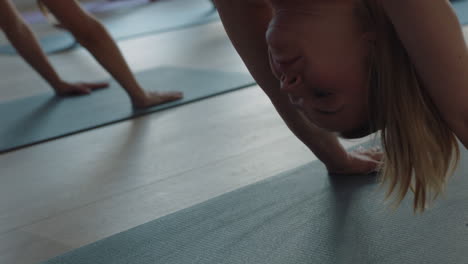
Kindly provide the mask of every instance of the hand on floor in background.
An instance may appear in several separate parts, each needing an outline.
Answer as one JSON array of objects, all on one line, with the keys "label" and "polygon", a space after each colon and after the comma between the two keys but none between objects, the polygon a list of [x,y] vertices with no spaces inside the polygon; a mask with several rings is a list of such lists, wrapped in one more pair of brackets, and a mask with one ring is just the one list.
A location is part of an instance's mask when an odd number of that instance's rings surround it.
[{"label": "hand on floor in background", "polygon": [[364,147],[360,147],[355,150],[347,153],[347,158],[343,160],[341,164],[334,166],[336,167],[327,166],[328,172],[334,174],[367,174],[379,171],[382,165],[383,153],[379,147],[375,147],[368,149],[362,148]]},{"label": "hand on floor in background", "polygon": [[136,109],[141,109],[150,107],[169,102],[177,100],[183,98],[183,93],[181,92],[158,92],[153,91],[149,92],[145,92],[145,94],[144,98],[137,100],[133,100],[133,107]]},{"label": "hand on floor in background", "polygon": [[87,95],[91,93],[93,91],[99,89],[107,88],[110,84],[106,82],[95,82],[91,83],[79,82],[73,83],[62,81],[61,80],[58,84],[54,85],[53,86],[54,89],[56,93],[56,95],[61,96],[68,96]]}]

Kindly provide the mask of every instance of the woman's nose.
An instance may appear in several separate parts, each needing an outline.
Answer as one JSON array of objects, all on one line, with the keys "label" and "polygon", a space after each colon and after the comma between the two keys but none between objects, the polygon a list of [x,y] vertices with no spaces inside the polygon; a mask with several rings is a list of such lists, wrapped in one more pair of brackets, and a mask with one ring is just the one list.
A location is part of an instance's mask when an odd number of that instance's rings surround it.
[{"label": "woman's nose", "polygon": [[281,91],[285,93],[291,94],[294,95],[299,96],[303,95],[302,80],[301,76],[297,74],[284,74],[281,76],[280,83]]}]

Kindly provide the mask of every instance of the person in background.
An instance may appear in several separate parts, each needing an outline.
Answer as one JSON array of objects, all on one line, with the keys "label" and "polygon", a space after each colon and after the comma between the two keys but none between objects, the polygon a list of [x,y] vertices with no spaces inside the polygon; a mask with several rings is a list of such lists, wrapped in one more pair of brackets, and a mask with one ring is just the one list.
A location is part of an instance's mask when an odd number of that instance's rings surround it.
[{"label": "person in background", "polygon": [[[135,78],[117,45],[103,25],[90,14],[83,10],[76,0],[40,0],[39,4],[45,6],[55,17],[59,21],[61,26],[70,32],[79,43],[91,53],[94,57],[126,91],[134,108],[139,109],[153,106],[180,99],[184,96],[179,92],[146,91],[140,85]],[[108,87],[109,83],[103,82],[88,83],[82,82],[73,83],[63,80],[56,72],[41,48],[35,36],[30,28],[25,22],[10,0],[0,0],[0,26],[11,43],[28,64],[32,66],[53,89],[58,96],[84,95],[89,94],[94,90]]]}]

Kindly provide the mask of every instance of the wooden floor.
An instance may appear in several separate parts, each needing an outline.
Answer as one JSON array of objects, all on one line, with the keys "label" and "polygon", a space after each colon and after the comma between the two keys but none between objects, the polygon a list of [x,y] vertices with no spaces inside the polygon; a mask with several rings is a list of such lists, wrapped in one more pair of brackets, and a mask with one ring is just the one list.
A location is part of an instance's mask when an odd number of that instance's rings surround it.
[{"label": "wooden floor", "polygon": [[[316,159],[292,134],[280,119],[267,98],[258,87],[252,87],[194,103],[19,150],[0,156],[0,264],[27,264],[36,263],[214,197],[307,163]],[[170,65],[233,71],[247,71],[230,44],[220,23],[214,23],[185,30],[128,40],[119,43],[133,70],[140,71],[160,65]],[[22,60],[14,56],[0,56],[0,102],[44,92],[50,89]],[[76,50],[51,56],[51,60],[63,77],[69,80],[101,80],[109,77],[83,49]],[[347,146],[358,144],[366,139],[343,143]]]}]

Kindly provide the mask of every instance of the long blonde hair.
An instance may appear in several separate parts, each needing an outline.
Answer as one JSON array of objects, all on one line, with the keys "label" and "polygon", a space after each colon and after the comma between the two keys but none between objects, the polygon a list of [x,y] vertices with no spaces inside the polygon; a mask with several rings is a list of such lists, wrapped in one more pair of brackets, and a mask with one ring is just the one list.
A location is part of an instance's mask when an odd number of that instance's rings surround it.
[{"label": "long blonde hair", "polygon": [[375,33],[375,42],[371,44],[370,53],[368,58],[369,68],[369,96],[370,122],[374,130],[381,130],[381,139],[384,155],[384,161],[380,176],[382,185],[389,184],[386,199],[395,194],[394,206],[399,205],[410,189],[414,193],[413,207],[415,212],[423,212],[431,198],[432,202],[439,194],[443,193],[447,178],[453,173],[457,165],[460,155],[457,139],[441,116],[423,84],[420,80],[413,64],[391,22],[378,2],[374,0],[358,0],[357,11],[359,17],[363,23],[363,29]]}]

